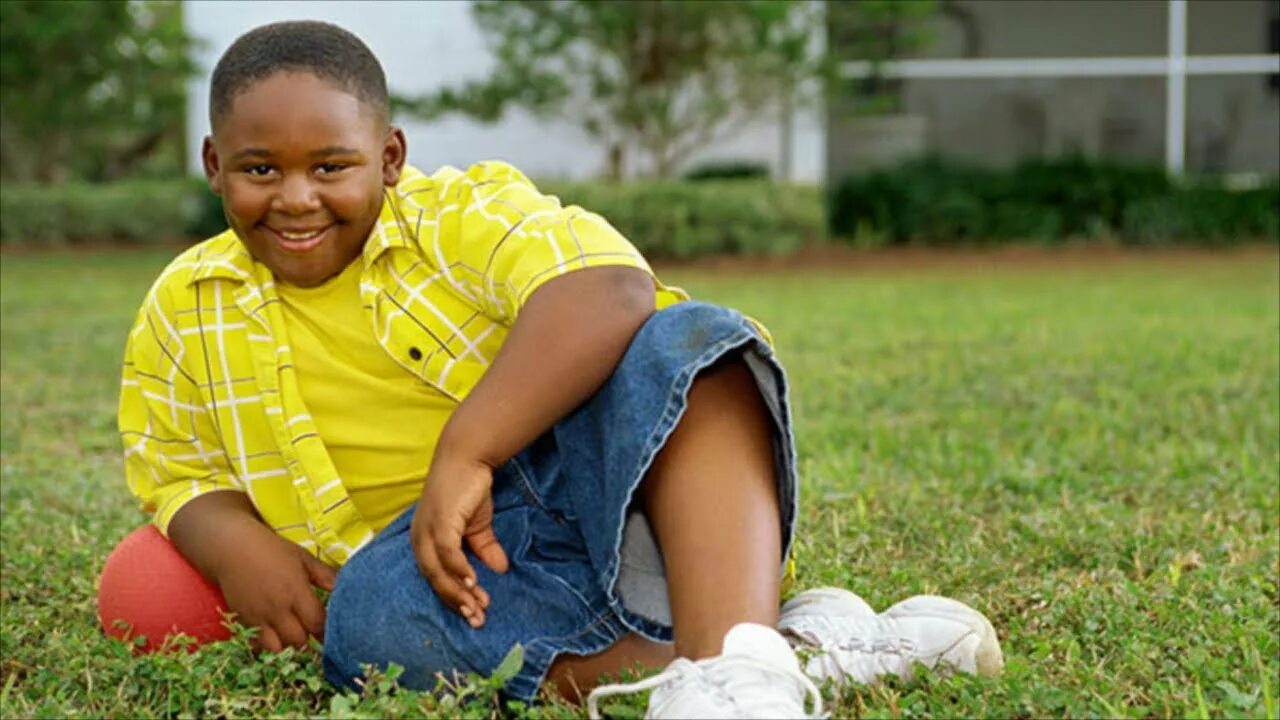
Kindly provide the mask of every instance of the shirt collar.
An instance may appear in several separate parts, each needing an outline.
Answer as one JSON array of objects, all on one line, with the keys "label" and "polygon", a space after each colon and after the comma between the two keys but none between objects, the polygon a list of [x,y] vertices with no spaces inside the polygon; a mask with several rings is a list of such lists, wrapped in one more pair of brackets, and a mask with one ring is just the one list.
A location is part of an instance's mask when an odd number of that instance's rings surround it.
[{"label": "shirt collar", "polygon": [[366,268],[370,266],[383,254],[392,248],[411,248],[411,241],[407,232],[407,222],[416,222],[416,218],[405,218],[403,214],[407,208],[400,202],[401,198],[393,189],[385,188],[383,195],[383,201],[379,216],[363,248],[363,257]]},{"label": "shirt collar", "polygon": [[204,244],[194,262],[188,285],[211,279],[225,279],[243,282],[252,277],[254,270],[254,260],[246,247],[232,229],[228,229]]}]

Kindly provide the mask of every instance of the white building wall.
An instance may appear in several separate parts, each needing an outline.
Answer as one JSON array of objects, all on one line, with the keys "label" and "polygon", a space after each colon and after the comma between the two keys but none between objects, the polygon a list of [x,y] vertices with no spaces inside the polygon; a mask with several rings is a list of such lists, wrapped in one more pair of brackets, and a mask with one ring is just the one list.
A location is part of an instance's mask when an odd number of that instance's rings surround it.
[{"label": "white building wall", "polygon": [[[233,2],[200,0],[184,3],[185,21],[189,31],[203,42],[194,55],[202,71],[190,85],[187,127],[190,169],[200,173],[199,149],[208,129],[209,74],[221,53],[239,34],[259,25],[282,20],[311,19],[333,22],[359,35],[382,61],[391,89],[404,94],[423,93],[467,79],[484,77],[493,63],[466,1],[402,2]],[[602,174],[605,152],[573,124],[561,120],[541,121],[523,112],[510,112],[499,122],[489,126],[458,115],[431,124],[398,118],[408,137],[410,163],[428,171],[445,164],[462,167],[483,159],[501,159],[512,163],[536,179],[587,179]],[[686,159],[685,168],[709,159],[753,159],[777,168],[781,155],[779,124],[767,119]],[[797,112],[792,141],[793,179],[814,183],[824,176],[825,135],[819,112]]]}]

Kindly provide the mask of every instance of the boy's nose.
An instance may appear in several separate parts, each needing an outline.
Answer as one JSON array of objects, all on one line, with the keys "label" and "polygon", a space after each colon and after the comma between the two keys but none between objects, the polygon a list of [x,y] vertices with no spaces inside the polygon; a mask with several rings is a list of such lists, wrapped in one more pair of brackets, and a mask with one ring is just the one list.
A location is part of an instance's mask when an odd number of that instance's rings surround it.
[{"label": "boy's nose", "polygon": [[308,179],[304,176],[293,175],[284,177],[280,191],[276,196],[274,204],[277,211],[289,214],[299,214],[315,210],[319,205],[319,199]]}]

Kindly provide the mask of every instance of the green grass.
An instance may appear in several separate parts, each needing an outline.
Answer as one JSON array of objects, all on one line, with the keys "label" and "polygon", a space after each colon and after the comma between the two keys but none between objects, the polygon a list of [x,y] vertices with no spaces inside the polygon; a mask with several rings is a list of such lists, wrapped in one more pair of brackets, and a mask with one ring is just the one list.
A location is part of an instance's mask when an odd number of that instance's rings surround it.
[{"label": "green grass", "polygon": [[[986,611],[1002,635],[1008,670],[998,679],[925,677],[829,695],[836,716],[1157,716],[1161,717],[1276,716],[1280,668],[1280,439],[1280,284],[1274,251],[1178,260],[1127,260],[1053,268],[895,270],[853,274],[669,275],[699,297],[740,307],[771,326],[792,376],[804,500],[798,554],[801,586],[831,584],[852,588],[878,608],[922,591],[950,595]],[[393,678],[377,678],[364,697],[336,695],[324,685],[314,654],[289,652],[254,661],[243,639],[195,653],[132,658],[124,645],[102,638],[95,621],[94,577],[117,538],[144,521],[123,486],[113,418],[123,334],[163,255],[131,254],[4,256],[2,267],[2,575],[0,581],[0,716],[270,716],[493,715],[493,684],[474,680],[456,695],[395,693]],[[530,716],[577,716],[579,710],[557,704],[517,710]]]}]

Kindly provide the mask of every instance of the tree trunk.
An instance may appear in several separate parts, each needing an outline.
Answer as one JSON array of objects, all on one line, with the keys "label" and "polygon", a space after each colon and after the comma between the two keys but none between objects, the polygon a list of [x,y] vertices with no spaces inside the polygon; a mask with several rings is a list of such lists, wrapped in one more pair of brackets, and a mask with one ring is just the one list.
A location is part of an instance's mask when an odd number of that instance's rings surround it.
[{"label": "tree trunk", "polygon": [[607,151],[606,170],[606,179],[616,182],[620,181],[624,178],[625,168],[625,150],[621,142],[616,141],[609,144]]},{"label": "tree trunk", "polygon": [[792,181],[794,170],[794,155],[793,151],[794,137],[794,122],[795,106],[793,88],[788,84],[782,91],[779,106],[780,115],[779,120],[779,161],[776,173],[776,178],[779,182],[788,183]]}]

